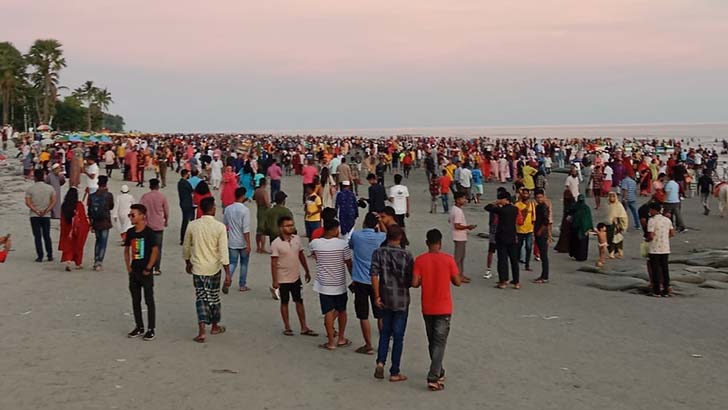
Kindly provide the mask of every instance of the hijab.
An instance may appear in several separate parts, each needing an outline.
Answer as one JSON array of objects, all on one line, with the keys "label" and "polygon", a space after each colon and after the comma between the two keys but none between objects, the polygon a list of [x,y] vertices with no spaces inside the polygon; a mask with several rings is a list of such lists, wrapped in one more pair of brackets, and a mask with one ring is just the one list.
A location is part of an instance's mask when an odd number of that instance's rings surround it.
[{"label": "hijab", "polygon": [[579,238],[582,239],[586,236],[589,231],[593,230],[593,224],[591,211],[588,205],[586,204],[584,195],[580,194],[578,197],[576,202],[573,206],[573,211],[574,219],[573,224]]}]

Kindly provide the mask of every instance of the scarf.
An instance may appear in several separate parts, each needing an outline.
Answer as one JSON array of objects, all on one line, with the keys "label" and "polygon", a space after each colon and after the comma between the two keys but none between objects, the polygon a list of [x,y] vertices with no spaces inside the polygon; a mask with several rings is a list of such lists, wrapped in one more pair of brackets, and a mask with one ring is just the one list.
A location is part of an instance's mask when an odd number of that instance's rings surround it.
[{"label": "scarf", "polygon": [[574,217],[573,222],[578,238],[582,239],[586,237],[587,233],[593,229],[592,215],[589,206],[586,204],[584,195],[580,194],[572,209]]}]

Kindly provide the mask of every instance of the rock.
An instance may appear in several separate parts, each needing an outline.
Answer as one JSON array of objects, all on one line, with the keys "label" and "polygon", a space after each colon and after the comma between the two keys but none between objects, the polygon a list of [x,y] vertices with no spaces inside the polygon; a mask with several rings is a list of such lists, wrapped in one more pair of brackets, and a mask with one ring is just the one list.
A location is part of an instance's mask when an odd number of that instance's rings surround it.
[{"label": "rock", "polygon": [[719,282],[728,283],[728,274],[716,271],[708,271],[700,273],[700,276],[704,277],[706,280]]},{"label": "rock", "polygon": [[623,270],[607,270],[594,266],[588,265],[584,265],[577,269],[579,271],[609,276],[616,277],[627,277],[638,278],[644,280],[648,280],[648,276],[645,270],[641,268],[621,271]]},{"label": "rock", "polygon": [[643,288],[647,286],[647,281],[638,278],[626,277],[612,277],[605,280],[597,280],[586,285],[588,286],[609,291],[627,291],[635,289]]},{"label": "rock", "polygon": [[706,280],[706,281],[698,285],[698,287],[712,289],[728,289],[728,285],[727,283],[719,282],[711,280]]},{"label": "rock", "polygon": [[719,273],[728,274],[728,269],[720,269],[707,266],[688,266],[683,268],[685,270],[692,273],[701,274],[704,272],[715,272]]},{"label": "rock", "polygon": [[705,278],[697,274],[678,274],[670,277],[671,281],[683,282],[687,283],[698,284],[705,282]]}]

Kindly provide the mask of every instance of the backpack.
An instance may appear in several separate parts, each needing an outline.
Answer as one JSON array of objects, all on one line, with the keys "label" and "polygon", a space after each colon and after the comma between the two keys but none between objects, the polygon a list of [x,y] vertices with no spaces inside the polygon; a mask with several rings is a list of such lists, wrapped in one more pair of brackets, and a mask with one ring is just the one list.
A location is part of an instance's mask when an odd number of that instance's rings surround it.
[{"label": "backpack", "polygon": [[97,192],[89,196],[89,200],[88,213],[89,218],[95,221],[100,220],[107,219],[107,215],[108,213],[106,201],[106,196],[101,193]]}]

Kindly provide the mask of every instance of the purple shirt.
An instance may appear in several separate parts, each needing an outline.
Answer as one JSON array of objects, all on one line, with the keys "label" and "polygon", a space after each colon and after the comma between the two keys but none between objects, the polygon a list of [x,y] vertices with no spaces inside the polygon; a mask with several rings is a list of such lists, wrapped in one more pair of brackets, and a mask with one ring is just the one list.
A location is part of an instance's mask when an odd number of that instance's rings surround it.
[{"label": "purple shirt", "polygon": [[165,220],[168,215],[168,203],[166,197],[158,190],[153,190],[144,194],[138,202],[147,208],[146,219],[147,224],[153,231],[161,231],[165,229]]}]

